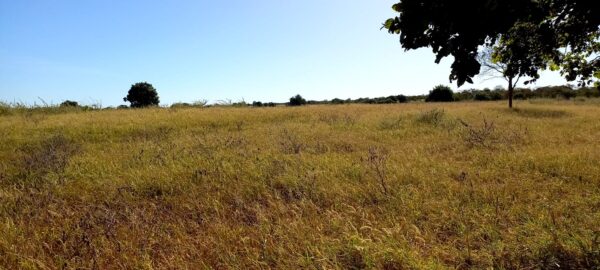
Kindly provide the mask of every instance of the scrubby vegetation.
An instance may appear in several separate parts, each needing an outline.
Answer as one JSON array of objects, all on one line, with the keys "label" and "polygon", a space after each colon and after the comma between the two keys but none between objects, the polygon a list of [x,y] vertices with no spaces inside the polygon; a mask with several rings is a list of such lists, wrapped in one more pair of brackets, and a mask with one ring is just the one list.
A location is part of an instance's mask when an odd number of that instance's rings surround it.
[{"label": "scrubby vegetation", "polygon": [[288,104],[290,106],[299,106],[306,105],[307,103],[307,102],[302,96],[298,94],[298,95],[291,97]]},{"label": "scrubby vegetation", "polygon": [[434,87],[429,93],[426,99],[427,102],[449,102],[454,101],[454,94],[451,88],[447,86],[441,85],[437,85],[439,86]]},{"label": "scrubby vegetation", "polygon": [[79,108],[65,107],[19,109],[0,105],[0,269],[269,269],[462,269],[597,269],[600,264],[600,149],[597,139],[600,135],[600,102],[592,99],[580,102],[550,100],[516,101],[517,110],[506,110],[504,102],[422,103],[391,105],[306,106],[295,109],[280,107],[265,109],[212,107],[204,108],[181,106],[176,109],[98,110],[85,112]]}]

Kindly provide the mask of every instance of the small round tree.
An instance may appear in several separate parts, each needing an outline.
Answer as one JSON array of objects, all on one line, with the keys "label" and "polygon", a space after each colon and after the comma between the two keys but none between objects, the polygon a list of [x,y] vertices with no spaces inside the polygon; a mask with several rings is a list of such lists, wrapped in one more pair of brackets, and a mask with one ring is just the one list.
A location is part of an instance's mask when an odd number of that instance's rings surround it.
[{"label": "small round tree", "polygon": [[150,84],[146,82],[140,82],[132,85],[127,96],[123,100],[131,103],[131,107],[136,108],[146,107],[151,106],[157,106],[159,103],[159,99],[158,94],[155,88]]},{"label": "small round tree", "polygon": [[430,92],[426,99],[426,102],[449,102],[454,101],[454,97],[453,96],[454,94],[450,87],[443,85],[438,85],[432,90]]},{"label": "small round tree", "polygon": [[78,102],[69,100],[66,100],[60,104],[60,107],[77,107],[79,106]]},{"label": "small round tree", "polygon": [[292,106],[299,106],[306,105],[307,103],[307,102],[303,97],[298,94],[298,95],[295,96],[290,98],[289,105]]}]

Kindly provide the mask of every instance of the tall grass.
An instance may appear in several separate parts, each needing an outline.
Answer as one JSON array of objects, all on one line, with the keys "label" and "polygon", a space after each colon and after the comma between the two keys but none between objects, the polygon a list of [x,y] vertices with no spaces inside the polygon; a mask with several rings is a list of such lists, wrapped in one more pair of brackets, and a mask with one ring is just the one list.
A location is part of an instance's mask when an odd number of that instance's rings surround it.
[{"label": "tall grass", "polygon": [[3,113],[0,117],[0,268],[11,269],[324,269],[490,269],[592,269],[600,267],[600,143],[600,108],[594,102],[538,104],[517,101],[518,112],[504,110],[505,102],[438,104],[424,104],[279,107],[266,110],[227,107],[96,111],[92,112],[35,113],[33,118],[19,113]]}]

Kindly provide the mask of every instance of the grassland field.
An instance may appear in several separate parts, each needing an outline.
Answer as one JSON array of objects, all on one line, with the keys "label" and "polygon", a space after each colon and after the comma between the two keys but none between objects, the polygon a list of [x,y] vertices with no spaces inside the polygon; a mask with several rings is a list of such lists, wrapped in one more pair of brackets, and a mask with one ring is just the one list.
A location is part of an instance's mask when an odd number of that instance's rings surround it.
[{"label": "grassland field", "polygon": [[507,110],[505,102],[414,103],[389,105],[335,105],[265,108],[205,108],[116,110],[56,113],[7,113],[0,117],[0,269],[516,269],[600,269],[600,101],[592,99],[578,102],[549,100],[517,101],[515,110]]}]

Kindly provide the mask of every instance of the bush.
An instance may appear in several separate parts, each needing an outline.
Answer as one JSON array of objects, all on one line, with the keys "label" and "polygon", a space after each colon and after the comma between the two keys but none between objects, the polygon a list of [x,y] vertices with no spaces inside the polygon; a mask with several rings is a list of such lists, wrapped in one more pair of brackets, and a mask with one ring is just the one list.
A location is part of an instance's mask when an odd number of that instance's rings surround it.
[{"label": "bush", "polygon": [[174,103],[169,107],[174,108],[183,108],[192,107],[192,105],[188,103],[182,102],[177,102],[179,103]]},{"label": "bush", "polygon": [[345,102],[344,100],[337,98],[335,98],[331,100],[331,104],[344,104]]},{"label": "bush", "polygon": [[290,98],[289,105],[290,106],[299,106],[306,105],[307,103],[307,102],[303,97],[298,94],[298,95],[295,96]]},{"label": "bush", "polygon": [[60,107],[79,107],[79,106],[78,102],[69,100],[66,100],[60,104]]},{"label": "bush", "polygon": [[262,102],[258,101],[254,101],[252,104],[253,107],[262,107],[264,106]]},{"label": "bush", "polygon": [[136,108],[146,107],[151,106],[157,106],[159,103],[159,98],[156,89],[150,84],[146,82],[140,82],[132,85],[127,96],[123,100],[131,103],[131,107]]},{"label": "bush", "polygon": [[406,96],[402,95],[398,95],[396,96],[390,96],[386,99],[392,100],[394,104],[395,103],[404,103],[408,102],[408,98]]},{"label": "bush", "polygon": [[444,110],[438,109],[436,108],[429,111],[423,112],[417,117],[417,122],[422,123],[428,124],[432,125],[437,126],[442,123],[446,114]]},{"label": "bush", "polygon": [[450,87],[442,85],[438,85],[432,90],[430,92],[426,99],[426,102],[450,102],[454,100],[453,96],[454,94]]}]

